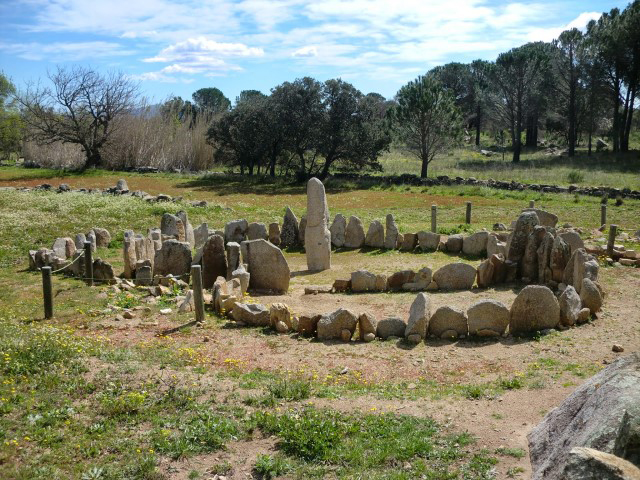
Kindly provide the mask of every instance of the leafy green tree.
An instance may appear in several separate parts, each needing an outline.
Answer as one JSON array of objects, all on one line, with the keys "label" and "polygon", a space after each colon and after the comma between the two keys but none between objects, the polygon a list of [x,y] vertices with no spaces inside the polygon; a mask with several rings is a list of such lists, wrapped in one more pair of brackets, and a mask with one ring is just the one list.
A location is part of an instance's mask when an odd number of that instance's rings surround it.
[{"label": "leafy green tree", "polygon": [[379,168],[377,160],[381,152],[389,147],[390,136],[383,119],[380,115],[382,100],[373,96],[365,96],[351,84],[338,79],[325,81],[323,92],[323,103],[325,112],[320,126],[321,132],[321,137],[318,143],[318,154],[314,158],[322,158],[324,161],[319,173],[320,178],[326,178],[332,165],[339,163],[350,169]]},{"label": "leafy green tree", "polygon": [[193,93],[192,96],[193,101],[199,114],[203,115],[208,123],[214,116],[229,111],[231,104],[230,100],[224,95],[222,91],[215,87],[209,87],[200,89]]},{"label": "leafy green tree", "polygon": [[49,77],[53,87],[28,86],[27,91],[17,97],[23,112],[23,117],[31,138],[40,143],[64,142],[80,145],[85,154],[86,159],[83,169],[100,166],[102,162],[102,150],[118,127],[117,118],[135,110],[139,104],[138,85],[132,81],[123,73],[113,72],[103,75],[89,68],[75,66],[70,68],[58,67]]},{"label": "leafy green tree", "polygon": [[513,150],[512,162],[519,162],[522,145],[521,139],[526,120],[533,111],[537,121],[538,93],[540,84],[544,81],[544,76],[540,73],[545,70],[549,62],[548,51],[544,43],[538,42],[524,45],[499,55],[491,70],[490,75],[494,97],[493,103],[499,121],[509,128],[511,135]]},{"label": "leafy green tree", "polygon": [[315,166],[318,142],[321,137],[319,127],[323,121],[324,109],[322,94],[323,90],[323,84],[310,77],[305,77],[291,82],[286,82],[272,89],[271,97],[279,112],[279,116],[285,139],[285,148],[293,153],[298,161],[297,170],[302,179],[308,175],[308,170]]},{"label": "leafy green tree", "polygon": [[179,96],[174,96],[165,101],[160,107],[160,114],[166,119],[181,124],[188,123],[191,128],[195,125],[196,117],[196,113],[194,105],[188,100],[184,100]]},{"label": "leafy green tree", "polygon": [[16,91],[15,87],[11,81],[4,73],[0,71],[0,151],[7,159],[12,153],[20,150],[23,134],[23,123],[16,105],[15,97]]},{"label": "leafy green tree", "polygon": [[236,98],[236,105],[243,102],[252,101],[258,99],[263,99],[267,97],[261,92],[257,90],[242,90]]},{"label": "leafy green tree", "polygon": [[432,76],[426,75],[419,77],[401,88],[396,96],[397,105],[392,111],[392,117],[400,138],[405,142],[407,146],[422,162],[421,173],[422,178],[427,178],[428,166],[438,153],[443,153],[460,139],[462,118],[452,93],[447,90]]}]

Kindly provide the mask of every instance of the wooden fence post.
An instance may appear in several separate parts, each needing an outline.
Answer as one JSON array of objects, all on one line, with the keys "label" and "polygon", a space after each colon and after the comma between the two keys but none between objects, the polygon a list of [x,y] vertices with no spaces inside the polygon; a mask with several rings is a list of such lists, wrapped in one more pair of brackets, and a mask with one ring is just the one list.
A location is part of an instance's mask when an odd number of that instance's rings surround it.
[{"label": "wooden fence post", "polygon": [[49,265],[41,268],[42,274],[43,293],[44,303],[44,318],[49,319],[53,317],[53,306],[52,283],[51,275],[52,269]]},{"label": "wooden fence post", "polygon": [[203,291],[201,269],[201,265],[192,265],[191,270],[191,276],[192,282],[195,311],[196,323],[203,323],[205,319],[204,306]]},{"label": "wooden fence post", "polygon": [[437,206],[432,204],[431,209],[431,231],[436,234],[437,226]]},{"label": "wooden fence post", "polygon": [[607,221],[607,205],[605,204],[601,204],[601,220],[600,225],[606,225]]},{"label": "wooden fence post", "polygon": [[609,226],[609,234],[607,246],[607,251],[609,255],[612,255],[614,250],[615,240],[617,232],[617,225],[613,224]]},{"label": "wooden fence post", "polygon": [[466,202],[466,224],[471,224],[471,216],[472,206],[472,202]]},{"label": "wooden fence post", "polygon": [[84,242],[85,270],[85,278],[88,286],[93,286],[93,272],[92,249],[92,244],[89,240]]}]

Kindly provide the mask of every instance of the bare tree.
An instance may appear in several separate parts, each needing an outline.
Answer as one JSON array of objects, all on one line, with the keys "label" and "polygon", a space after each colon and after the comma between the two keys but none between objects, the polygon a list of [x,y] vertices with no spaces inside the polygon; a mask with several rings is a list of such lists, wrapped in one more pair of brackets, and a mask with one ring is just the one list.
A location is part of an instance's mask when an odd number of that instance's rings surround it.
[{"label": "bare tree", "polygon": [[33,139],[37,142],[45,144],[60,142],[80,145],[86,157],[83,169],[100,166],[102,161],[101,152],[113,134],[117,124],[113,121],[119,116],[133,111],[138,104],[139,95],[138,86],[122,73],[113,71],[103,75],[89,68],[75,66],[69,69],[62,67],[57,67],[56,71],[47,75],[54,87],[28,86],[26,92],[18,97],[23,110],[25,122]]}]

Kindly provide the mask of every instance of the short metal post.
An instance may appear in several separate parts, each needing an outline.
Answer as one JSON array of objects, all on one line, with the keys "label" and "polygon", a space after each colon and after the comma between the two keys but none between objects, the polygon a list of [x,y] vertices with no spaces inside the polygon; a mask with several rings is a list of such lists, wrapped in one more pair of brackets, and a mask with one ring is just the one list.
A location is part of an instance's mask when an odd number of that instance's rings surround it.
[{"label": "short metal post", "polygon": [[609,226],[609,234],[607,246],[607,251],[609,255],[612,255],[614,250],[615,241],[617,230],[617,225],[613,224]]},{"label": "short metal post", "polygon": [[191,275],[193,291],[193,295],[195,308],[195,312],[196,322],[199,324],[204,322],[205,318],[204,309],[203,288],[202,284],[201,265],[192,265],[191,270]]},{"label": "short metal post", "polygon": [[93,272],[92,249],[92,243],[89,241],[85,241],[84,244],[85,268],[85,278],[88,286],[93,286]]},{"label": "short metal post", "polygon": [[535,200],[530,200],[529,203],[529,208],[535,208]]},{"label": "short metal post", "polygon": [[605,204],[601,204],[601,220],[600,225],[606,225],[607,221],[607,205]]},{"label": "short metal post", "polygon": [[436,234],[437,226],[437,206],[432,204],[431,209],[431,231]]},{"label": "short metal post", "polygon": [[466,224],[471,224],[471,216],[472,206],[472,202],[466,202]]},{"label": "short metal post", "polygon": [[50,266],[46,266],[41,268],[42,274],[43,291],[44,305],[44,315],[45,319],[49,319],[53,317],[53,304],[52,285],[51,274],[52,270]]}]

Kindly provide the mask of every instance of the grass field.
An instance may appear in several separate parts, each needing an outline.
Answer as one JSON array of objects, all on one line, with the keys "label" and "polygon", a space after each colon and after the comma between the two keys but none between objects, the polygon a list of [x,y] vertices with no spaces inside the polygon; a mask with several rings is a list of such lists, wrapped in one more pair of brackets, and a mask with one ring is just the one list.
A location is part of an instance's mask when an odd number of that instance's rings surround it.
[{"label": "grass field", "polygon": [[[136,198],[69,193],[0,191],[0,478],[161,479],[206,479],[218,474],[233,478],[392,478],[463,479],[524,478],[529,472],[525,432],[610,357],[610,342],[619,341],[631,352],[640,346],[640,326],[633,294],[640,286],[640,270],[605,268],[602,274],[611,307],[596,323],[531,340],[431,342],[412,349],[400,342],[331,344],[255,329],[238,329],[209,312],[205,326],[168,337],[156,337],[159,329],[189,321],[191,314],[159,315],[160,306],[172,305],[170,296],[145,310],[141,292],[114,294],[106,287],[89,288],[77,280],[54,277],[55,320],[43,321],[40,276],[26,271],[28,249],[51,245],[55,237],[83,232],[95,226],[107,227],[114,237],[110,248],[97,251],[120,271],[123,230],[159,226],[162,213],[186,210],[194,226],[205,220],[216,229],[235,217],[264,222],[281,221],[287,204],[300,216],[307,209],[304,187],[286,182],[171,174],[143,175],[96,171],[81,175],[42,170],[1,168],[0,186],[68,183],[73,187],[106,187],[125,177],[130,188],[185,197],[182,203],[151,204]],[[438,204],[441,232],[470,231],[512,221],[530,201],[559,215],[561,221],[584,227],[584,237],[599,224],[599,198],[503,191],[469,187],[375,187],[362,189],[352,184],[327,184],[330,212],[361,216],[365,224],[393,212],[401,231],[413,232],[430,227],[430,204]],[[424,264],[436,266],[453,260],[445,254],[402,254],[395,252],[341,252],[332,256],[337,268],[314,277],[298,276],[291,280],[296,293],[308,282],[330,282],[333,277],[364,266],[383,273]],[[300,297],[299,301],[328,310],[361,302],[380,312],[406,314],[412,295]],[[629,233],[638,229],[640,202],[627,200],[620,206],[609,205],[609,219]],[[509,289],[432,296],[436,305],[454,300],[466,305],[487,294],[507,301],[514,293]],[[111,306],[138,308],[134,323],[114,322]],[[297,251],[286,253],[293,270],[304,269],[304,254]],[[474,202],[473,224],[463,225],[465,201]],[[208,200],[208,207],[191,207],[189,200]]]}]

